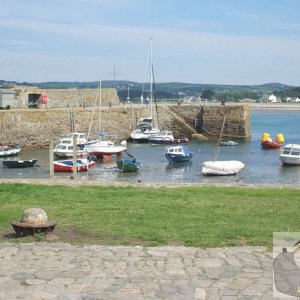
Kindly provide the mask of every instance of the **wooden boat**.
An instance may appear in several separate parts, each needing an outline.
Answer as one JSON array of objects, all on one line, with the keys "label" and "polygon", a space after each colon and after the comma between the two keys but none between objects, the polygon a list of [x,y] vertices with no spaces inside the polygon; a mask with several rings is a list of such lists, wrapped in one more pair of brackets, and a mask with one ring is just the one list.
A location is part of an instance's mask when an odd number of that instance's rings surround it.
[{"label": "wooden boat", "polygon": [[29,160],[3,160],[2,162],[5,167],[10,168],[20,168],[33,167],[37,162],[37,160],[36,159],[33,159]]},{"label": "wooden boat", "polygon": [[283,149],[279,157],[283,165],[300,165],[300,144],[287,144]]},{"label": "wooden boat", "polygon": [[220,142],[220,146],[234,146],[238,145],[238,142],[233,141],[229,140],[230,141],[222,141]]},{"label": "wooden boat", "polygon": [[[57,172],[73,172],[73,159],[68,159],[64,160],[54,161],[53,166],[54,164],[54,171]],[[91,168],[96,165],[96,162],[92,160],[92,161],[89,160],[85,158],[81,158],[83,159],[77,159],[77,170],[78,172],[87,171]]]},{"label": "wooden boat", "polygon": [[0,145],[0,157],[13,156],[19,154],[21,151],[21,146],[18,144],[10,144],[6,145]]},{"label": "wooden boat", "polygon": [[126,172],[136,172],[140,169],[141,165],[142,167],[141,162],[137,162],[134,158],[125,158],[117,161],[117,166],[121,171]]},{"label": "wooden boat", "polygon": [[165,156],[171,163],[175,163],[184,162],[191,160],[193,156],[193,154],[186,146],[180,145],[181,146],[176,146],[168,148],[166,153]]},{"label": "wooden boat", "polygon": [[207,161],[203,163],[202,170],[202,174],[206,176],[214,176],[223,175],[221,176],[228,175],[234,175],[241,171],[245,166],[242,162],[233,160],[231,161]]}]

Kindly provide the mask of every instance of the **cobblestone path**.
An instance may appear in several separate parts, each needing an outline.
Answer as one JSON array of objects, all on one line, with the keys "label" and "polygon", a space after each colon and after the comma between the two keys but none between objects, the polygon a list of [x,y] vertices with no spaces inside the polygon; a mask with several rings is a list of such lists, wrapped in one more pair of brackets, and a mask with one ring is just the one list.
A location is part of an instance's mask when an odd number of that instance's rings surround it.
[{"label": "cobblestone path", "polygon": [[199,248],[177,247],[169,246],[163,247],[81,246],[73,246],[63,243],[36,243],[22,244],[0,243],[0,299],[64,299],[68,300],[83,299],[89,300],[96,299],[184,299],[272,299],[272,255],[262,247],[215,248],[204,250]]}]

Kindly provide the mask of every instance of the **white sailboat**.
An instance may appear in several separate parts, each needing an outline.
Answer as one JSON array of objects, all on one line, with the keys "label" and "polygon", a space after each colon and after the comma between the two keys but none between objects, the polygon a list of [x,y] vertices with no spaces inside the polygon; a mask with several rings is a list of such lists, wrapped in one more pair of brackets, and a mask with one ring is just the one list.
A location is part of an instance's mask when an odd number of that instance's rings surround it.
[{"label": "white sailboat", "polygon": [[[114,154],[118,156],[119,157],[121,156],[123,151],[125,151],[127,147],[126,146],[127,142],[126,141],[122,141],[119,145],[115,145],[116,137],[112,135],[108,134],[107,135],[104,131],[99,131],[100,138],[98,142],[87,144],[85,148],[88,153],[99,158],[109,158]],[[99,129],[101,130],[101,104],[102,100],[101,93],[101,80],[99,86],[100,91],[99,108]]]},{"label": "white sailboat", "polygon": [[[144,117],[140,119],[135,130],[131,132],[131,137],[134,143],[150,142],[149,141],[149,137],[156,134],[160,133],[160,129],[152,125],[153,119],[153,110],[154,92],[153,88],[154,84],[153,64],[152,51],[152,40],[150,37],[150,81],[149,98],[147,98],[147,101],[150,107],[150,116]],[[144,100],[143,93],[141,97],[141,101],[143,104]]]},{"label": "white sailboat", "polygon": [[240,161],[234,160],[222,161],[218,161],[216,160],[219,152],[220,146],[220,142],[222,138],[225,123],[226,117],[224,116],[221,132],[217,145],[217,148],[212,161],[207,161],[202,164],[202,174],[205,176],[216,176],[235,175],[245,167],[244,163]]}]

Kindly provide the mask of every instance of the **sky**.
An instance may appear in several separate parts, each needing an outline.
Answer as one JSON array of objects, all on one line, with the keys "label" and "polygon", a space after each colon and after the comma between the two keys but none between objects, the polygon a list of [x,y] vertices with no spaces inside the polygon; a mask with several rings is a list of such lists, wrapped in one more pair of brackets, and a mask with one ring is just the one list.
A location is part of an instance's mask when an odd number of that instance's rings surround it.
[{"label": "sky", "polygon": [[144,82],[149,50],[150,36],[153,40],[153,62],[156,82],[178,82],[212,84],[261,84],[275,82],[296,86],[300,86],[300,0],[125,0],[4,0],[0,0],[0,80],[10,80],[22,82],[73,81],[126,80]]}]

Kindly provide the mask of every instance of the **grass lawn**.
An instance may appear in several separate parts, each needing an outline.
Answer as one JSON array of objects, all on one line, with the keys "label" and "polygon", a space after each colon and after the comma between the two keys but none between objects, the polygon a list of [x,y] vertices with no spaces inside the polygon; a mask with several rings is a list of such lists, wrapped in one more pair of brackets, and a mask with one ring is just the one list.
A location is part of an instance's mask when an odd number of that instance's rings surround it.
[{"label": "grass lawn", "polygon": [[[59,241],[95,244],[142,245],[156,245],[171,244],[201,247],[212,247],[254,245],[272,246],[272,235],[274,231],[300,231],[300,193],[298,189],[214,187],[188,187],[168,188],[81,186],[77,187],[18,184],[0,184],[0,225],[1,241],[7,240],[6,235],[13,232],[9,223],[14,220],[20,220],[24,210],[31,207],[39,207],[45,210],[49,219],[57,221],[57,225],[53,233],[59,237]],[[21,239],[13,239],[9,241],[18,241]]]}]

